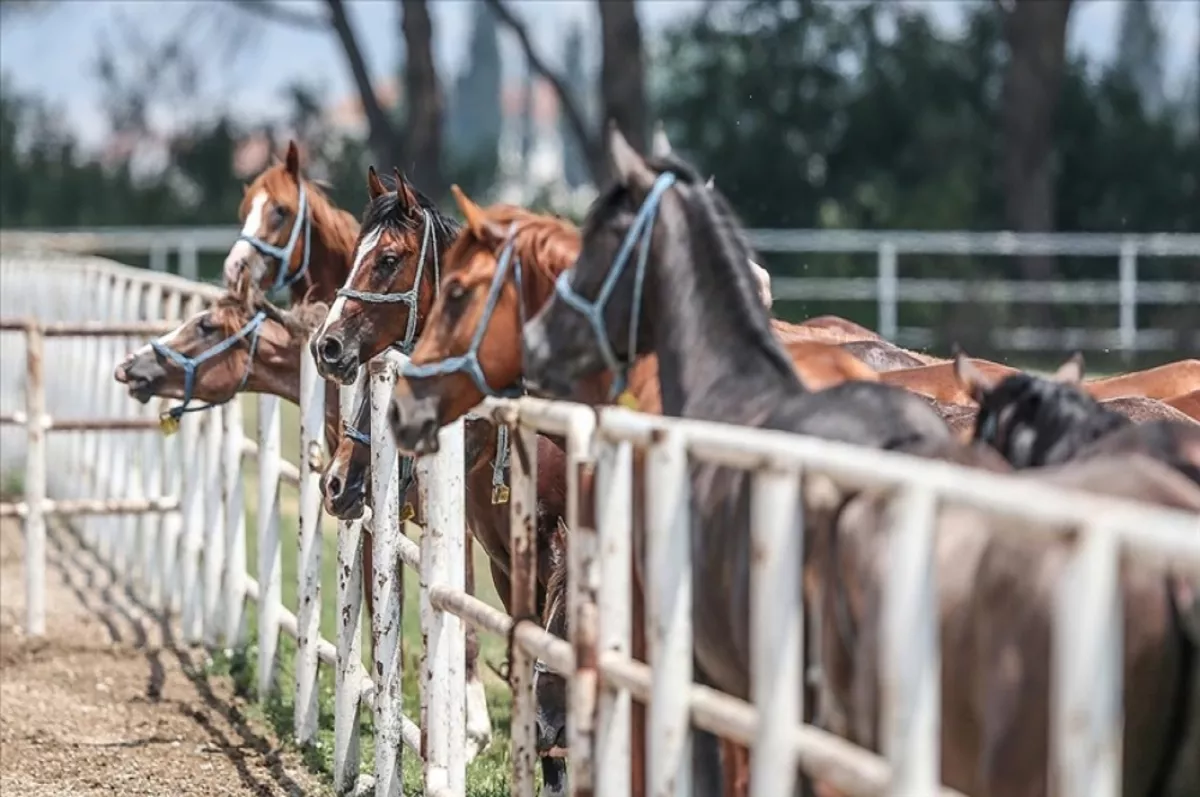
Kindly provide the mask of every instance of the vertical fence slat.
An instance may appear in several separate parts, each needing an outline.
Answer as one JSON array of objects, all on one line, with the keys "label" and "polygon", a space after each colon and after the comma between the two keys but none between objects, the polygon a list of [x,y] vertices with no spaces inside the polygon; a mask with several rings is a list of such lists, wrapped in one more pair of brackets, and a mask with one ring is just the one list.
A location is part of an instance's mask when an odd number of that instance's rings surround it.
[{"label": "vertical fence slat", "polygon": [[296,673],[295,735],[298,743],[304,745],[314,740],[317,729],[318,711],[318,644],[320,640],[321,590],[320,576],[322,554],[320,472],[313,464],[324,460],[325,383],[318,375],[309,348],[304,346],[301,357],[301,392],[300,529],[298,573],[298,643]]},{"label": "vertical fence slat", "polygon": [[204,527],[202,616],[203,638],[206,645],[215,649],[223,626],[221,577],[225,561],[225,522],[228,509],[224,501],[223,464],[224,407],[207,411],[206,427],[204,433],[204,469],[201,475],[205,485],[206,522]]},{"label": "vertical fence slat", "polygon": [[1059,797],[1117,797],[1121,790],[1123,643],[1123,603],[1120,591],[1120,544],[1113,530],[1102,524],[1084,529],[1075,539],[1071,556],[1058,581],[1054,615],[1051,693],[1053,784]]},{"label": "vertical fence slat", "polygon": [[682,431],[667,430],[649,449],[646,459],[648,529],[647,552],[648,584],[646,606],[647,639],[652,667],[652,693],[647,734],[649,792],[656,797],[685,797],[692,793],[692,736],[689,724],[689,689],[693,681],[690,489],[687,454]]},{"label": "vertical fence slat", "polygon": [[753,797],[792,794],[797,773],[794,734],[803,717],[802,660],[803,636],[801,578],[803,547],[803,520],[800,510],[800,480],[797,472],[761,471],[753,475],[751,506],[751,612],[750,623],[752,700],[759,715],[751,756],[750,786]]},{"label": "vertical fence slat", "polygon": [[[336,635],[337,657],[334,728],[334,789],[337,794],[353,793],[356,785],[360,760],[359,715],[360,703],[359,679],[361,670],[362,600],[363,579],[362,566],[362,520],[339,520],[337,542],[337,592]],[[368,389],[363,380],[365,369],[360,369],[354,385],[342,387],[339,392],[340,405],[339,414],[342,419],[351,418],[358,394]]]},{"label": "vertical fence slat", "polygon": [[23,336],[26,349],[26,422],[27,440],[25,482],[25,499],[28,505],[28,513],[25,519],[26,630],[29,635],[40,636],[45,635],[46,529],[43,504],[46,498],[45,404],[43,347],[43,337],[38,326],[30,325]]},{"label": "vertical fence slat", "polygon": [[[145,513],[138,520],[138,556],[137,574],[144,598],[153,606],[157,541],[163,521],[160,513]],[[156,434],[143,432],[139,437],[142,481],[140,487],[141,494],[145,496],[161,495],[163,489],[161,447]],[[143,315],[147,321],[158,320],[162,314],[162,291],[158,286],[151,284],[145,287]],[[139,417],[152,418],[153,406],[148,404],[138,410]]]},{"label": "vertical fence slat", "polygon": [[243,424],[242,399],[237,397],[222,408],[222,435],[221,470],[223,498],[225,509],[225,527],[226,541],[224,582],[224,636],[226,649],[240,649],[244,643],[244,611],[246,588],[246,523],[242,465],[244,434]]},{"label": "vertical fence slat", "polygon": [[[399,496],[399,475],[396,446],[387,419],[397,365],[403,359],[388,352],[368,363],[371,428],[373,559],[375,569],[372,581],[373,614],[371,618],[373,658],[372,672],[376,683],[373,711],[375,738],[375,792],[378,797],[399,797],[402,789],[402,699],[403,661],[402,652],[403,570],[397,558],[398,537],[405,532],[397,511],[404,496]],[[426,482],[423,466],[419,478]]]},{"label": "vertical fence slat", "polygon": [[594,494],[585,494],[585,481],[593,466],[591,446],[596,417],[590,413],[578,413],[573,416],[567,440],[567,521],[571,538],[568,547],[568,588],[569,636],[575,655],[576,671],[568,683],[569,709],[567,715],[568,746],[571,752],[568,761],[569,787],[573,795],[591,795],[595,787],[594,751],[595,711],[597,684],[597,597],[599,572],[597,558],[597,531],[595,527]]},{"label": "vertical fence slat", "polygon": [[[536,612],[537,559],[536,542],[536,514],[537,435],[535,430],[520,425],[509,432],[511,449],[510,532],[512,562],[511,585],[512,594],[511,609],[515,618],[532,618]],[[536,706],[533,688],[532,657],[519,646],[514,645],[510,657],[510,680],[513,692],[511,735],[513,770],[513,795],[533,794],[536,745]]]},{"label": "vertical fence slat", "polygon": [[[140,432],[113,432],[117,451],[116,466],[120,469],[116,493],[119,498],[141,497],[142,471],[140,459],[137,455]],[[117,569],[127,581],[136,570],[139,518],[132,513],[119,518],[117,533]],[[133,322],[139,320],[141,311],[142,282],[138,279],[128,277],[123,292],[124,302],[119,320]],[[135,409],[138,405],[121,395],[121,390],[109,373],[107,381],[114,393],[114,401],[118,409],[114,417],[129,417],[136,414]],[[123,358],[132,340],[127,337],[115,338],[114,356],[105,366],[106,371]]]},{"label": "vertical fence slat", "polygon": [[200,557],[203,545],[206,514],[204,503],[207,491],[203,476],[208,452],[200,444],[203,424],[210,419],[200,417],[200,412],[183,416],[180,426],[180,443],[184,459],[197,467],[186,468],[183,477],[183,534],[180,546],[180,592],[182,604],[182,635],[185,642],[191,644],[199,643],[202,638],[202,609],[200,571]]},{"label": "vertical fence slat", "polygon": [[880,665],[882,744],[885,755],[892,767],[891,795],[933,794],[940,782],[940,655],[938,623],[937,578],[935,557],[937,496],[931,489],[907,486],[895,499],[893,524],[889,531],[888,566],[884,589],[884,637]]},{"label": "vertical fence slat", "polygon": [[[152,606],[165,611],[171,607],[176,584],[177,548],[182,528],[182,517],[180,513],[172,513],[162,519],[155,547],[156,562],[154,579],[151,586]],[[171,436],[160,436],[160,447],[162,479],[165,495],[180,495],[183,479],[179,436]],[[182,298],[179,292],[172,290],[167,294],[163,316],[167,321],[178,321],[181,315]]]},{"label": "vertical fence slat", "polygon": [[427,795],[448,788],[452,794],[462,794],[465,787],[465,681],[464,662],[465,638],[462,620],[454,614],[434,609],[428,598],[428,590],[435,585],[461,591],[465,585],[464,553],[465,549],[464,462],[463,421],[459,420],[439,431],[439,452],[432,457],[423,457],[426,467],[421,484],[426,521],[421,540],[422,572],[421,618],[425,645],[421,684],[423,697],[422,726],[425,731],[424,757]]},{"label": "vertical fence slat", "polygon": [[259,474],[256,531],[257,540],[259,597],[258,606],[258,667],[257,680],[259,701],[267,701],[275,685],[276,661],[280,630],[280,610],[282,603],[280,520],[279,490],[281,467],[281,422],[278,396],[264,395],[258,396],[258,462]]},{"label": "vertical fence slat", "polygon": [[[603,444],[597,453],[595,508],[597,513],[601,576],[598,594],[599,610],[599,646],[602,651],[628,655],[632,652],[631,557],[633,530],[633,448],[631,443]],[[595,768],[600,792],[607,797],[629,797],[631,790],[629,762],[631,751],[631,697],[628,690],[606,687],[600,693],[597,711]]]}]

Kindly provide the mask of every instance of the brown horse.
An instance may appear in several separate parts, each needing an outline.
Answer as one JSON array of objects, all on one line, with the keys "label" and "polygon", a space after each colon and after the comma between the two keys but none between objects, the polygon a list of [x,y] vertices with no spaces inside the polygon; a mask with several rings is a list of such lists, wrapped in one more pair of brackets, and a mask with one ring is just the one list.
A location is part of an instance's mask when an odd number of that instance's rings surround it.
[{"label": "brown horse", "polygon": [[355,248],[354,262],[311,346],[318,371],[325,378],[349,385],[354,380],[359,367],[393,344],[409,352],[418,331],[419,320],[427,313],[437,290],[441,261],[458,232],[458,223],[441,213],[437,206],[396,171],[393,190],[388,189],[372,167],[368,174],[369,201]]},{"label": "brown horse", "polygon": [[352,215],[333,206],[318,183],[302,177],[299,152],[295,142],[290,140],[284,162],[275,163],[262,172],[246,189],[239,211],[242,230],[224,262],[224,277],[227,287],[233,287],[242,274],[247,274],[265,290],[277,290],[288,286],[294,304],[306,298],[329,303],[350,270],[359,225]]},{"label": "brown horse", "polygon": [[1194,420],[1200,423],[1200,390],[1195,390],[1166,400],[1165,403]]}]

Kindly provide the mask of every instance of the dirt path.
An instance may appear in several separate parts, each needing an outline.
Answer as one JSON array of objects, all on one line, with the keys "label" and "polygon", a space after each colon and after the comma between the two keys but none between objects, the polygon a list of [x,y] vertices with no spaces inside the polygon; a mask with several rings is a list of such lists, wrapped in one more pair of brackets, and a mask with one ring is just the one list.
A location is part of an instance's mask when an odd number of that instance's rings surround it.
[{"label": "dirt path", "polygon": [[243,716],[228,679],[197,675],[205,660],[203,650],[176,646],[170,631],[138,609],[66,533],[51,534],[47,575],[47,637],[37,641],[24,636],[23,540],[18,523],[6,519],[0,525],[0,793],[18,795],[314,795],[330,793],[292,751],[282,751],[268,729],[252,725]]}]

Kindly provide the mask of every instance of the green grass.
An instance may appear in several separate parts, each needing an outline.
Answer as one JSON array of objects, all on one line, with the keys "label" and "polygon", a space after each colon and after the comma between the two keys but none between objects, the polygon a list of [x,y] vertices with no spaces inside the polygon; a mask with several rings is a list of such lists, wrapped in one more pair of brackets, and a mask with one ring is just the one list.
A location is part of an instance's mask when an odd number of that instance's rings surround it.
[{"label": "green grass", "polygon": [[[499,664],[505,657],[505,640],[481,633],[480,671],[484,680],[493,726],[493,742],[467,768],[467,794],[473,797],[508,797],[511,767],[509,754],[510,694],[507,687],[486,664]],[[280,739],[292,739],[295,679],[293,662],[297,644],[285,635],[278,645],[276,691],[248,711],[273,727]],[[418,574],[404,567],[405,603],[402,630],[405,667],[403,712],[417,722],[419,711],[418,682],[421,639],[419,623]],[[298,498],[295,488],[281,484],[280,498],[281,572],[283,603],[293,611],[297,610],[299,533],[298,522]],[[316,743],[302,751],[305,761],[313,769],[331,779],[333,770],[334,668],[322,665],[319,677],[319,729]],[[321,636],[332,641],[336,635],[336,523],[328,517],[322,523]],[[214,661],[213,673],[232,676],[239,694],[255,699],[257,650],[255,607],[249,605],[249,645],[243,653]],[[250,574],[257,573],[256,519],[257,515],[257,468],[249,461],[244,481],[247,518],[247,567]],[[296,463],[299,449],[298,408],[286,403],[282,405],[283,449],[284,457]],[[501,606],[487,573],[486,555],[476,546],[477,597],[495,606]],[[371,772],[374,751],[370,712],[365,706],[360,716],[362,772]],[[404,749],[405,794],[421,794],[420,764],[415,755]],[[255,435],[257,401],[252,396],[244,400],[246,434]],[[364,613],[364,657],[369,654],[369,620]]]}]

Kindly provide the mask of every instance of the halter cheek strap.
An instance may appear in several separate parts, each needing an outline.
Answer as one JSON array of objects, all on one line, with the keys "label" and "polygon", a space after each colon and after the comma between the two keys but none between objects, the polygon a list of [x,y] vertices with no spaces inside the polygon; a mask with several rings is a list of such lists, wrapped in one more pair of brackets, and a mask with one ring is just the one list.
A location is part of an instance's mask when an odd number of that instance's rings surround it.
[{"label": "halter cheek strap", "polygon": [[424,230],[413,287],[407,291],[392,293],[361,291],[344,286],[337,291],[337,296],[369,303],[402,303],[408,305],[409,313],[405,337],[398,347],[405,354],[411,353],[416,337],[417,311],[425,264],[427,255],[432,254],[435,294],[440,284],[440,269],[439,256],[432,214],[427,210],[422,210],[424,221]]},{"label": "halter cheek strap", "polygon": [[[164,420],[169,418],[177,422],[185,413],[207,409],[227,403],[245,388],[250,375],[261,331],[261,327],[266,318],[266,312],[261,310],[235,334],[195,357],[189,357],[156,340],[149,344],[157,354],[175,363],[183,369],[185,382],[183,403],[167,411],[163,416]],[[194,397],[195,378],[198,368],[204,363],[229,350],[240,341],[249,338],[249,356],[245,370],[238,386],[229,397],[222,401],[194,407],[188,407]]]},{"label": "halter cheek strap", "polygon": [[520,259],[514,256],[516,224],[510,227],[507,239],[498,261],[489,289],[483,314],[466,353],[430,363],[416,364],[409,362],[403,366],[401,373],[405,378],[418,379],[466,373],[484,396],[501,397],[514,397],[521,394],[521,388],[515,385],[499,391],[493,389],[488,385],[479,360],[479,351],[488,326],[495,312],[506,277],[511,266],[517,291],[520,321],[523,327],[526,317]]},{"label": "halter cheek strap", "polygon": [[[308,271],[312,249],[311,242],[312,220],[308,211],[307,190],[303,181],[300,181],[298,211],[287,244],[283,247],[279,247],[253,235],[240,234],[238,240],[247,242],[263,256],[277,259],[279,263],[276,278],[270,290],[274,293],[292,285],[302,279]],[[287,274],[302,228],[304,232],[304,250],[301,265],[294,275]]]},{"label": "halter cheek strap", "polygon": [[[610,401],[625,391],[628,372],[637,353],[637,334],[645,279],[654,223],[663,195],[677,181],[674,174],[666,171],[657,178],[628,231],[595,300],[586,299],[572,287],[570,275],[573,269],[561,273],[555,283],[556,294],[568,305],[584,316],[590,326],[605,363],[614,375],[609,397]],[[628,264],[634,248],[640,243],[634,281],[633,296],[628,335],[627,362],[621,362],[612,348],[604,319],[604,311],[620,277]]]}]

